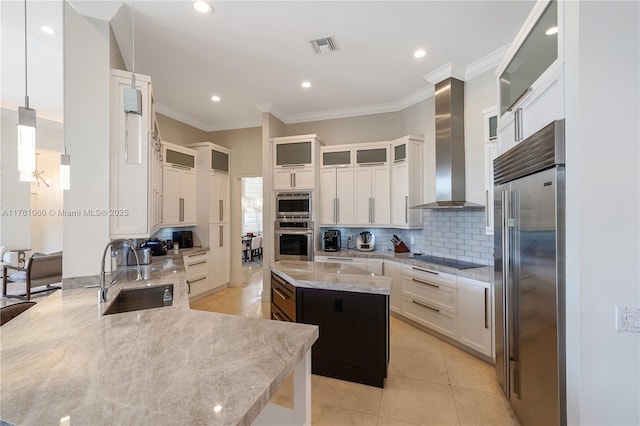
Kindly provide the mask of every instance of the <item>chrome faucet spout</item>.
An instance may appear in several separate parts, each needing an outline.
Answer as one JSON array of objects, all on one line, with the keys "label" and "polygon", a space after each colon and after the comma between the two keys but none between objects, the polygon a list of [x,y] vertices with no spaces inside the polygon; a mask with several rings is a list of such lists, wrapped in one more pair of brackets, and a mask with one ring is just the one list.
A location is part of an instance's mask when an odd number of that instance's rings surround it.
[{"label": "chrome faucet spout", "polygon": [[138,256],[135,250],[135,244],[131,240],[125,239],[114,239],[109,242],[106,246],[103,253],[101,264],[101,269],[99,278],[100,282],[100,287],[99,302],[107,302],[107,291],[109,287],[115,283],[115,278],[108,287],[105,283],[105,263],[107,252],[110,252],[110,248],[116,243],[126,244],[130,247],[134,254],[136,261],[137,276],[136,280],[142,280],[142,274]]}]

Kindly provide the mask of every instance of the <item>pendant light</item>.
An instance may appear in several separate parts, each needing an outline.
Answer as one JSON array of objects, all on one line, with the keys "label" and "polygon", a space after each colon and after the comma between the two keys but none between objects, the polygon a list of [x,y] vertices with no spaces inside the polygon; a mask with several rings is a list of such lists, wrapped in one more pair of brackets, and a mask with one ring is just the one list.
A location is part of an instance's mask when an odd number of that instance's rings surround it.
[{"label": "pendant light", "polygon": [[25,55],[25,106],[18,109],[18,121],[17,125],[18,147],[18,169],[20,177],[20,181],[32,181],[35,168],[35,157],[36,110],[29,108],[29,103],[27,77],[27,2],[24,0],[24,7],[25,31],[24,33]]}]

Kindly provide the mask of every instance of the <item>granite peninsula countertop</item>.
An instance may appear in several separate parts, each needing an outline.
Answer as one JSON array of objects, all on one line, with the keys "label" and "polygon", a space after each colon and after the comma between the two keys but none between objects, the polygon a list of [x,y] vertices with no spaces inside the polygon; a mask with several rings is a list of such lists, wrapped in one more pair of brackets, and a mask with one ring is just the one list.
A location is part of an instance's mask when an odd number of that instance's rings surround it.
[{"label": "granite peninsula countertop", "polygon": [[135,267],[128,268],[109,291],[109,302],[123,288],[174,283],[173,306],[103,316],[98,301],[98,290],[94,288],[65,289],[38,300],[37,305],[1,327],[0,335],[1,376],[0,411],[3,420],[17,425],[28,424],[114,425],[131,424],[170,425],[178,424],[245,425],[253,421],[318,337],[318,327],[310,325],[248,318],[189,309],[181,250],[179,254],[154,258],[152,264],[143,267],[144,281],[135,281]]},{"label": "granite peninsula countertop", "polygon": [[399,253],[379,251],[364,252],[353,249],[343,249],[337,252],[332,252],[316,251],[314,256],[341,257],[368,258],[374,258],[390,260],[403,264],[426,268],[432,270],[451,274],[492,284],[494,280],[494,270],[492,266],[488,266],[466,269],[459,269],[430,263],[410,258],[411,253]]},{"label": "granite peninsula countertop", "polygon": [[310,288],[389,295],[392,281],[389,277],[380,276],[360,268],[338,263],[325,263],[301,261],[278,261],[271,264],[271,271],[297,287]]}]

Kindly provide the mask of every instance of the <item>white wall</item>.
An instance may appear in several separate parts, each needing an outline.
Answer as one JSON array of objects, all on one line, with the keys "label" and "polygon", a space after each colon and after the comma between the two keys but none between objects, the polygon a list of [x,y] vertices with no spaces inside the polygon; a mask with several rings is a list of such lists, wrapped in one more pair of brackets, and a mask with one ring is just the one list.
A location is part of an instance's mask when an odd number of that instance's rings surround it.
[{"label": "white wall", "polygon": [[484,162],[484,126],[482,110],[497,104],[497,96],[496,81],[494,70],[490,70],[465,83],[465,168],[466,200],[484,205],[485,201]]},{"label": "white wall", "polygon": [[567,245],[567,363],[568,417],[570,424],[593,425],[640,425],[640,334],[614,331],[614,305],[640,306],[640,133],[639,128],[640,106],[640,6],[638,2],[565,2],[566,101]]},{"label": "white wall", "polygon": [[30,209],[30,182],[20,182],[17,167],[17,112],[2,108],[0,112],[1,120],[1,127],[0,131],[1,143],[0,147],[2,163],[0,169],[0,184],[1,188],[0,209],[6,211],[7,215],[0,215],[0,244],[8,249],[17,249],[30,248],[30,218],[25,215],[19,215],[15,214],[16,209]]},{"label": "white wall", "polygon": [[49,183],[48,187],[40,181],[40,185],[32,184],[31,207],[34,211],[47,212],[47,215],[36,215],[31,217],[31,248],[33,252],[50,253],[62,250],[63,226],[63,217],[57,213],[63,209],[63,191],[60,187],[59,173],[60,169],[60,152],[44,150],[38,150],[38,170],[44,171],[43,178]]},{"label": "white wall", "polygon": [[[65,2],[64,55],[65,72],[64,77],[64,109],[65,125],[64,132],[68,153],[71,157],[71,190],[64,192],[64,208],[68,211],[81,211],[85,209],[109,209],[109,105],[110,65],[109,23],[80,16]],[[109,240],[109,216],[98,217],[68,216],[64,219],[63,245],[64,249],[63,278],[98,275],[100,269],[100,261],[103,249]]]}]

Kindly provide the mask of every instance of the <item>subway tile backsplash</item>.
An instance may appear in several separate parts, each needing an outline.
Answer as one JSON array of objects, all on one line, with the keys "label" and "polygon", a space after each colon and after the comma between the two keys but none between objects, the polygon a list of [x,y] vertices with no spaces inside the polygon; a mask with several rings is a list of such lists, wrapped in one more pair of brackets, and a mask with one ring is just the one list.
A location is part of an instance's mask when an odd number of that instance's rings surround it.
[{"label": "subway tile backsplash", "polygon": [[[487,265],[493,265],[493,235],[485,235],[485,214],[483,210],[456,211],[446,210],[424,210],[424,229],[411,230],[376,228],[338,228],[322,227],[321,231],[328,229],[340,229],[342,239],[341,243],[343,248],[346,248],[348,235],[353,235],[354,246],[358,234],[365,230],[371,231],[375,236],[375,251],[393,251],[394,247],[390,240],[394,234],[400,237],[413,253],[420,252],[424,254],[467,261]],[[412,236],[415,244],[410,244]]]}]

